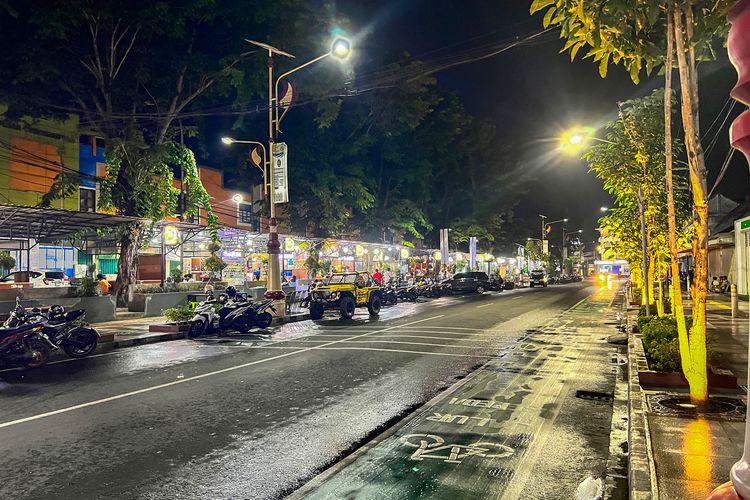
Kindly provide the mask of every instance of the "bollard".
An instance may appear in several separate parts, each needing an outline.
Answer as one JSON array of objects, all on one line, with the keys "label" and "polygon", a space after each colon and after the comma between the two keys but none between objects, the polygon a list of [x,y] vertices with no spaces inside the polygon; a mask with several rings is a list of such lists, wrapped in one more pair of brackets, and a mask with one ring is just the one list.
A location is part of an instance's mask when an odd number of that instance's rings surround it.
[{"label": "bollard", "polygon": [[731,284],[730,288],[731,304],[731,314],[733,318],[738,317],[738,303],[737,288],[735,284]]}]

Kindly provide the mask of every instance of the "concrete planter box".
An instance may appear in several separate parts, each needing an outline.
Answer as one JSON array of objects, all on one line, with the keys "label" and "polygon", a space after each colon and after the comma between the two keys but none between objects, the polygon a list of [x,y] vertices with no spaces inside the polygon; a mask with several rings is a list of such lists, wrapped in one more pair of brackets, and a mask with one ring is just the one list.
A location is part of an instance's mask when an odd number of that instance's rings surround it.
[{"label": "concrete planter box", "polygon": [[[684,388],[689,388],[688,383],[682,372],[660,372],[647,370],[642,372],[639,368],[638,375],[639,384],[645,389]],[[715,373],[709,368],[708,379],[708,388],[735,389],[738,387],[737,382],[737,377],[730,373]]]},{"label": "concrete planter box", "polygon": [[[638,346],[637,365],[638,380],[641,387],[645,389],[661,389],[670,388],[681,389],[690,387],[682,372],[662,372],[650,370],[648,364],[643,347],[642,340],[639,338],[635,340]],[[735,389],[738,387],[737,382],[737,377],[728,370],[716,370],[709,366],[708,379],[709,388]]]},{"label": "concrete planter box", "polygon": [[[83,309],[86,311],[85,318],[87,322],[94,323],[112,321],[116,319],[116,305],[115,298],[111,296],[75,297],[59,297],[54,297],[34,298],[22,297],[21,303],[26,308],[30,308],[37,307],[45,309],[53,305],[60,305],[64,307],[68,310]],[[15,298],[14,300],[0,301],[0,315],[6,317],[15,306]]]},{"label": "concrete planter box", "polygon": [[174,324],[155,324],[149,326],[149,332],[158,333],[185,333],[189,327],[189,323],[178,323]]},{"label": "concrete planter box", "polygon": [[133,294],[133,300],[128,303],[128,310],[132,312],[143,312],[145,317],[161,316],[164,309],[186,305],[189,295],[195,292],[169,292],[167,293],[159,293],[147,294],[137,293]]}]

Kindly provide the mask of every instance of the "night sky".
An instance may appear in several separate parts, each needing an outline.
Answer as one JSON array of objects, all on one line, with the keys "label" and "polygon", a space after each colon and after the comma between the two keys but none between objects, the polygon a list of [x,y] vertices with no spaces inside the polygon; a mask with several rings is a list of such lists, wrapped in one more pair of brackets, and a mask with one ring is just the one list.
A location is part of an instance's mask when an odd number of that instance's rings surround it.
[{"label": "night sky", "polygon": [[[558,54],[563,44],[556,34],[546,34],[534,45],[511,49],[492,58],[447,69],[437,74],[439,85],[458,92],[469,111],[477,117],[488,117],[496,123],[501,138],[516,148],[522,161],[520,168],[502,161],[489,167],[504,171],[515,168],[523,175],[535,179],[517,209],[518,215],[531,219],[541,212],[553,219],[569,217],[568,229],[584,228],[584,240],[593,240],[600,205],[610,205],[610,200],[593,174],[589,174],[584,163],[574,158],[562,157],[556,150],[556,139],[562,130],[572,125],[600,126],[616,116],[617,102],[644,95],[663,84],[663,77],[653,75],[635,86],[622,68],[612,68],[607,79],[600,79],[596,66],[588,60],[571,63],[568,54]],[[370,34],[359,49],[366,50],[368,43],[375,43],[391,51],[406,52],[421,60],[448,54],[462,54],[469,48],[492,42],[501,42],[516,36],[522,37],[541,30],[541,16],[528,16],[530,1],[475,0],[463,2],[444,0],[400,0],[387,3],[373,0],[338,0],[339,12],[353,20],[355,28],[365,30]],[[703,134],[718,115],[720,119],[704,140],[704,147],[713,139],[725,116],[719,114],[737,77],[723,48],[719,47],[719,62],[701,63],[701,121]],[[739,201],[744,199],[748,184],[747,165],[737,153],[718,191]],[[710,189],[728,151],[728,126],[741,110],[738,104],[718,134],[715,146],[707,156]]]}]

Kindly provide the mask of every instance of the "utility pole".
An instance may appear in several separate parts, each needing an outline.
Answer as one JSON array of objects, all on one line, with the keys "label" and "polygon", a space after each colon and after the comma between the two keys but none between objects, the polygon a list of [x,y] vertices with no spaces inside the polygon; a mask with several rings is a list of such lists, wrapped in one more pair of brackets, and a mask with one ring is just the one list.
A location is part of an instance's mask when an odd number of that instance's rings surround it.
[{"label": "utility pole", "polygon": [[546,254],[544,242],[546,237],[546,223],[545,225],[546,216],[541,214],[539,214],[539,216],[541,220],[541,237],[540,235],[541,240],[542,252]]}]

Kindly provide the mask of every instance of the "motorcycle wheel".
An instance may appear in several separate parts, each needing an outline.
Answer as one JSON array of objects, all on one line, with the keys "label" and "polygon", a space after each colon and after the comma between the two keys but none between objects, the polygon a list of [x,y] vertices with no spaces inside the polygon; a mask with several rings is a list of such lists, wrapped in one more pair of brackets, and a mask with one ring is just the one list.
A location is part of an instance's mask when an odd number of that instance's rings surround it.
[{"label": "motorcycle wheel", "polygon": [[273,319],[272,315],[268,312],[264,312],[257,315],[255,319],[255,324],[261,329],[266,329],[271,326]]},{"label": "motorcycle wheel", "polygon": [[418,296],[416,292],[414,291],[410,291],[407,296],[408,300],[412,301],[416,301]]},{"label": "motorcycle wheel", "polygon": [[188,330],[186,332],[186,338],[192,339],[196,339],[198,337],[202,334],[203,327],[203,323],[199,321],[194,321],[189,324]]},{"label": "motorcycle wheel", "polygon": [[50,348],[48,344],[39,338],[32,338],[27,340],[26,344],[31,351],[32,355],[32,359],[24,363],[25,367],[30,368],[38,368],[47,363],[51,354]]},{"label": "motorcycle wheel", "polygon": [[68,340],[62,344],[63,349],[68,356],[72,358],[81,358],[86,357],[95,351],[98,343],[98,336],[96,332],[90,328],[81,327],[72,332]]}]

